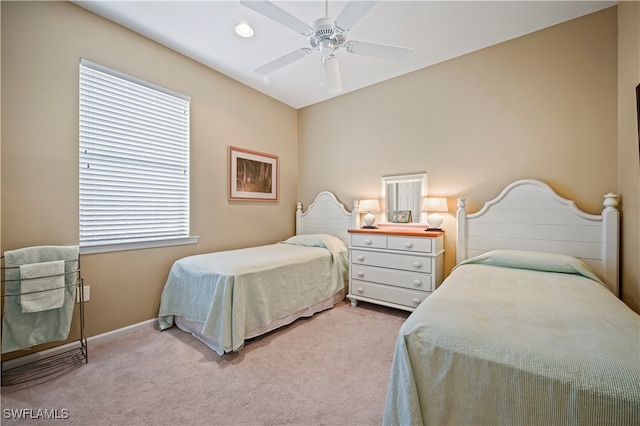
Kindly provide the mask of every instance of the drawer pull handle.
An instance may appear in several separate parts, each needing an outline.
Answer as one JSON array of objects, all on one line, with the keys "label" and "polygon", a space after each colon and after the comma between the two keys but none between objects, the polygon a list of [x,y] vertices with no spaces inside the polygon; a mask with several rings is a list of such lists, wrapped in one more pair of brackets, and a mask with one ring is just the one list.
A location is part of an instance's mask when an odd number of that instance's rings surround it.
[{"label": "drawer pull handle", "polygon": [[415,263],[414,261],[414,265],[416,268],[420,268],[422,267],[422,263],[417,261]]},{"label": "drawer pull handle", "polygon": [[363,293],[364,291],[365,290],[361,287],[358,287],[357,290],[359,293]]},{"label": "drawer pull handle", "polygon": [[415,305],[420,304],[421,300],[417,298],[414,298],[413,301]]},{"label": "drawer pull handle", "polygon": [[365,275],[363,271],[358,271],[357,273],[358,277],[363,277]]},{"label": "drawer pull handle", "polygon": [[415,286],[419,286],[418,287],[422,285],[422,282],[419,280],[414,280],[414,282],[413,282]]},{"label": "drawer pull handle", "polygon": [[360,261],[364,261],[364,256],[360,255],[358,257],[357,255],[357,260]]},{"label": "drawer pull handle", "polygon": [[413,243],[411,242],[405,242],[404,245],[406,248],[411,248],[413,247]]},{"label": "drawer pull handle", "polygon": [[370,245],[372,244],[372,240],[368,239],[367,239],[364,241],[366,245]]}]

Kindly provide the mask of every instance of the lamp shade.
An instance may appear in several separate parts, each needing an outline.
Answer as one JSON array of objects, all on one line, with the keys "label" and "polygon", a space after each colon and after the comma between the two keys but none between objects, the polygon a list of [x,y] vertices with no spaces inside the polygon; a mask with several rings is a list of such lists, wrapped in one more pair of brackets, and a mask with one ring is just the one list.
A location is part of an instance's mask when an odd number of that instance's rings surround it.
[{"label": "lamp shade", "polygon": [[362,200],[359,202],[359,206],[358,208],[359,212],[379,212],[380,208],[379,203],[377,199],[365,199],[367,200]]},{"label": "lamp shade", "polygon": [[425,197],[423,201],[421,209],[422,211],[431,212],[446,212],[448,211],[446,198],[432,197]]}]

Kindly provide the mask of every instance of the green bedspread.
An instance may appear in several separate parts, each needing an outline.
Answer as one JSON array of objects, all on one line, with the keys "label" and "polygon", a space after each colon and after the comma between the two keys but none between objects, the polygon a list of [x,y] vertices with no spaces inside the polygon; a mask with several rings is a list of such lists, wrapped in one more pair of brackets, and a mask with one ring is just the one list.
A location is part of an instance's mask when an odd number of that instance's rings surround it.
[{"label": "green bedspread", "polygon": [[[640,425],[640,317],[612,294],[596,279],[587,278],[592,272],[583,270],[583,265],[548,255],[532,262],[526,253],[513,253],[499,252],[482,256],[456,268],[441,286],[412,313],[399,332],[393,361],[384,414],[384,425],[567,425]],[[548,262],[553,272],[542,272]]]},{"label": "green bedspread", "polygon": [[202,334],[214,336],[221,346],[223,352],[237,351],[243,346],[246,335],[273,322],[333,296],[343,290],[348,273],[348,249],[341,239],[328,235],[308,235],[293,237],[283,243],[192,256],[176,261],[172,267],[162,294],[159,315],[160,328],[165,329],[173,326],[174,316],[183,316],[188,320],[204,324]]}]

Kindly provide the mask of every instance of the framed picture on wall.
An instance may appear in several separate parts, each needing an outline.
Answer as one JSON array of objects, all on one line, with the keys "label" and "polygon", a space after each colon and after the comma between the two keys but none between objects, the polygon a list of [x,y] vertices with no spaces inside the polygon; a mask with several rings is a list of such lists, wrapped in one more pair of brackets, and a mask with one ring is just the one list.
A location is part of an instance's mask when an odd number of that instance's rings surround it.
[{"label": "framed picture on wall", "polygon": [[278,201],[279,191],[279,159],[277,156],[230,146],[229,149],[229,162],[228,195],[229,200]]}]

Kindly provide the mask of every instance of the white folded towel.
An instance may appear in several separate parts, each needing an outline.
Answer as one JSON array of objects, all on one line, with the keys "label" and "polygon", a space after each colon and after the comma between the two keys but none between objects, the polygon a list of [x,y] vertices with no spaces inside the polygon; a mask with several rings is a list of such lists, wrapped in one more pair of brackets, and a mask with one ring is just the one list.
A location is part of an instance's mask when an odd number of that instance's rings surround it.
[{"label": "white folded towel", "polygon": [[21,290],[20,302],[23,313],[27,313],[38,312],[62,307],[64,302],[65,278],[65,264],[64,260],[53,261],[21,265],[20,268]]}]

